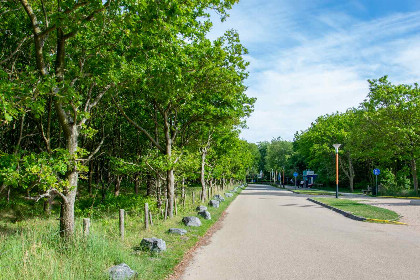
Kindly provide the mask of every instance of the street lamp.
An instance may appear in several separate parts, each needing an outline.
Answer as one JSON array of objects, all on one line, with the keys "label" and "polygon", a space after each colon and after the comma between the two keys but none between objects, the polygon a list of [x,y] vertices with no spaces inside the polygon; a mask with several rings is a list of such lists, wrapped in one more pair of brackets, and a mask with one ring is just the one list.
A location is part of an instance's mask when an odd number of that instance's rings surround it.
[{"label": "street lamp", "polygon": [[339,175],[338,171],[339,173],[338,166],[338,150],[341,145],[342,144],[333,144],[334,149],[335,147],[336,155],[336,198],[338,198],[338,180],[339,176],[338,173]]}]

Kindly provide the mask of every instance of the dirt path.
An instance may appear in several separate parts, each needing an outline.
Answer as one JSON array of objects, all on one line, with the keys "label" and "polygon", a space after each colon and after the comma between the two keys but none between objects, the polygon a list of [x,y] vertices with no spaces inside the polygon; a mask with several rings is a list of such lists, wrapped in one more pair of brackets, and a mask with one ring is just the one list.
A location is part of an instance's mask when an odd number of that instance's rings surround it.
[{"label": "dirt path", "polygon": [[354,221],[307,201],[306,198],[289,192],[262,185],[251,185],[238,196],[228,209],[222,228],[211,237],[209,244],[198,249],[181,279],[203,280],[208,279],[377,279],[418,279],[420,272],[420,232],[409,230],[406,226],[375,224]]}]

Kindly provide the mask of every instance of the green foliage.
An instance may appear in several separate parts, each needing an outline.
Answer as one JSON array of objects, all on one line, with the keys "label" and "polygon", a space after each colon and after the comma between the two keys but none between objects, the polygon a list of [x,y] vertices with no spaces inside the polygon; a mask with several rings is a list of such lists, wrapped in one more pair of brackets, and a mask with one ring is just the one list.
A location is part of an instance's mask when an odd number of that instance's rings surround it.
[{"label": "green foliage", "polygon": [[[247,51],[241,43],[238,32],[231,30],[215,40],[207,39],[211,27],[210,14],[215,11],[223,20],[236,0],[186,1],[5,1],[0,8],[0,50],[0,107],[2,111],[0,117],[0,192],[12,189],[11,201],[23,195],[37,196],[50,189],[70,206],[84,189],[78,190],[79,180],[83,181],[91,195],[101,189],[104,201],[92,199],[83,200],[77,209],[79,214],[100,215],[101,211],[114,210],[124,204],[135,212],[146,199],[138,197],[111,197],[107,195],[115,181],[115,194],[122,180],[127,180],[138,188],[141,182],[148,187],[148,194],[155,193],[156,184],[165,172],[175,170],[176,178],[197,179],[201,141],[206,138],[208,130],[218,130],[218,135],[209,148],[209,167],[205,178],[242,178],[254,168],[255,155],[250,152],[248,143],[239,139],[238,129],[245,126],[244,119],[252,112],[255,99],[245,95],[248,62],[243,58]],[[62,225],[72,225],[71,220]],[[66,213],[72,209],[64,207]]]},{"label": "green foliage", "polygon": [[63,149],[56,149],[50,154],[45,152],[41,153],[28,153],[6,154],[0,155],[0,181],[4,184],[10,186],[17,187],[19,186],[25,189],[31,189],[36,188],[42,190],[46,190],[53,188],[60,190],[69,187],[68,182],[65,177],[65,175],[69,168],[75,168],[82,173],[87,171],[86,167],[81,162],[76,160],[72,161],[74,165],[69,167],[70,158],[76,159],[79,155],[84,157],[85,153],[81,148],[72,158],[69,154],[67,150]]},{"label": "green foliage", "polygon": [[292,148],[293,144],[291,142],[282,140],[280,136],[278,139],[273,139],[267,147],[266,156],[266,163],[265,170],[268,171],[271,169],[276,170],[282,170],[288,166],[289,162],[292,152]]},{"label": "green foliage", "polygon": [[86,217],[94,217],[92,218],[105,217],[111,215],[115,213],[120,209],[125,209],[125,211],[131,215],[141,215],[141,213],[144,213],[144,204],[147,203],[149,204],[149,210],[153,212],[153,213],[157,213],[157,202],[153,197],[137,196],[130,194],[126,195],[124,194],[119,196],[109,195],[103,201],[99,198],[95,197],[88,197],[77,200],[75,213],[79,216]]},{"label": "green foliage", "polygon": [[407,177],[407,172],[404,170],[400,170],[395,174],[392,169],[385,168],[382,172],[381,170],[380,183],[381,187],[380,190],[382,194],[389,195],[393,195],[402,194],[409,190],[411,185],[410,181]]},{"label": "green foliage", "polygon": [[395,174],[390,170],[388,169],[386,169],[381,172],[381,184],[384,192],[387,193],[396,193],[401,190],[398,187]]}]

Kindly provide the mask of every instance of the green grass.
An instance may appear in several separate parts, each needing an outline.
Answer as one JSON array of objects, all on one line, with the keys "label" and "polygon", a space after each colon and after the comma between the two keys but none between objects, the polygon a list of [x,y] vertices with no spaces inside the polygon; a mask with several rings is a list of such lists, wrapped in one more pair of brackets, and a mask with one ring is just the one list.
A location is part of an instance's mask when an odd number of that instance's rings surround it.
[{"label": "green grass", "polygon": [[[302,194],[315,195],[335,195],[335,192],[330,191],[318,190],[292,190],[296,193]],[[341,196],[341,194],[338,195]]]},{"label": "green grass", "polygon": [[[91,221],[91,235],[86,239],[82,237],[82,217],[76,218],[76,233],[74,239],[70,242],[63,242],[58,235],[58,222],[56,214],[49,218],[43,218],[37,217],[12,223],[6,218],[0,220],[0,279],[108,279],[107,270],[111,266],[122,262],[126,263],[139,274],[137,279],[163,279],[173,272],[174,267],[182,260],[186,251],[193,247],[196,243],[218,219],[236,195],[220,204],[220,208],[209,208],[213,219],[209,221],[201,218],[202,226],[197,228],[188,228],[183,225],[181,221],[183,216],[196,215],[195,209],[199,202],[193,204],[190,197],[187,201],[185,209],[178,204],[178,215],[172,219],[164,220],[155,212],[153,219],[154,225],[149,231],[144,230],[143,215],[134,210],[128,211],[125,220],[125,238],[122,242],[119,237],[118,212],[108,214],[103,216],[93,215]],[[158,237],[166,241],[167,251],[157,255],[142,251],[136,250],[143,237]],[[167,230],[172,227],[186,228],[188,233],[182,236],[168,234]]]},{"label": "green grass", "polygon": [[410,196],[412,197],[408,196],[379,196],[377,197],[386,198],[391,198],[406,199],[418,199],[416,200],[420,199],[420,197]]},{"label": "green grass", "polygon": [[374,206],[363,204],[353,200],[344,199],[328,198],[315,198],[313,199],[334,207],[351,213],[357,216],[364,217],[368,219],[374,219],[383,220],[396,221],[399,219],[399,215],[395,212],[390,210]]}]

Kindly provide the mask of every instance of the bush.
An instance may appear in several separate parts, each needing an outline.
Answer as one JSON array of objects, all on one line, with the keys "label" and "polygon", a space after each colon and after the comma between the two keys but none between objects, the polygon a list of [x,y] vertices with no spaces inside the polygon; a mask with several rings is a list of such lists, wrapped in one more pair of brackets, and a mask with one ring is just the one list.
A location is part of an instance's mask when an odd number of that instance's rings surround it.
[{"label": "bush", "polygon": [[407,170],[403,169],[399,171],[395,175],[390,169],[386,169],[382,171],[380,180],[381,184],[381,193],[388,195],[404,195],[410,192],[411,184],[410,179],[407,178]]},{"label": "bush", "polygon": [[123,209],[127,212],[130,212],[139,214],[144,212],[144,204],[148,202],[150,211],[157,213],[157,203],[154,197],[147,197],[136,195],[130,194],[125,195],[120,195],[118,196],[110,195],[103,201],[97,197],[90,197],[82,198],[76,201],[76,206],[75,211],[78,216],[89,217],[101,216],[104,214],[116,213],[119,209]]}]

